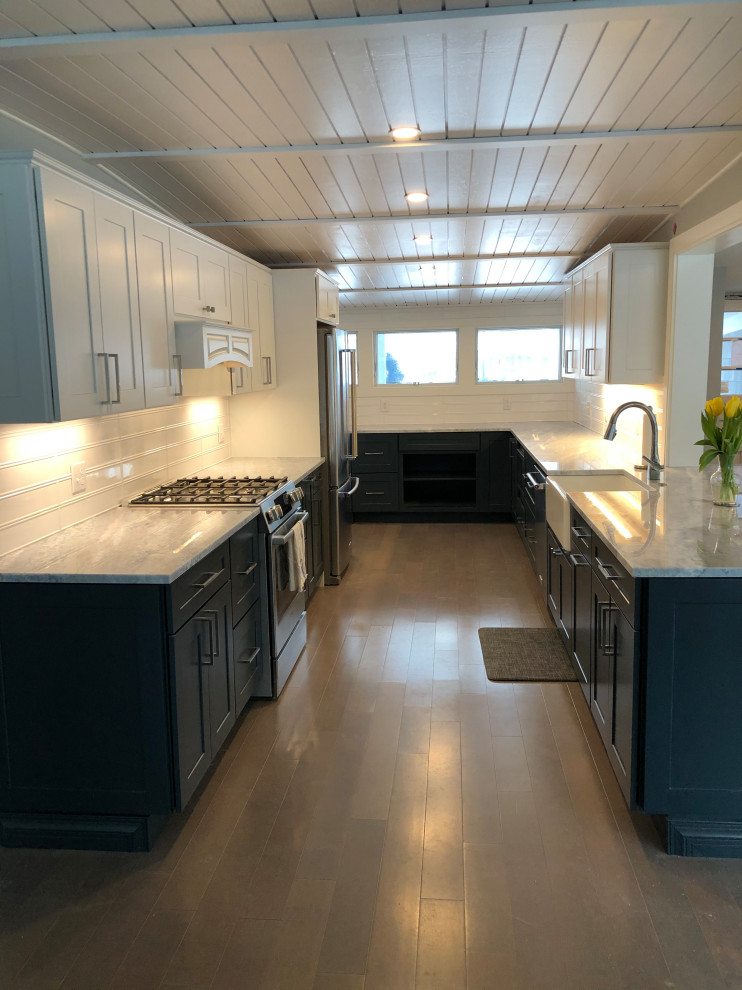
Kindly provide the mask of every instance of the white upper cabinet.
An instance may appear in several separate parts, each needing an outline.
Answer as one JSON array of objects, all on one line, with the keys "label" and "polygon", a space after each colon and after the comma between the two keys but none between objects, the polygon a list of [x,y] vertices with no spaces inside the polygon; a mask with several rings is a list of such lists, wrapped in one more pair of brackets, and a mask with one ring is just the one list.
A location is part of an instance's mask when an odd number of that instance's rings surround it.
[{"label": "white upper cabinet", "polygon": [[134,213],[132,208],[100,194],[95,194],[96,233],[103,345],[103,350],[99,355],[99,372],[103,378],[103,395],[101,402],[106,413],[134,411],[145,407],[145,399],[135,246]]},{"label": "white upper cabinet", "polygon": [[170,248],[172,269],[173,307],[176,314],[196,317],[200,319],[208,318],[223,322],[233,322],[230,297],[230,256],[228,252],[186,231],[170,228]]},{"label": "white upper cabinet", "polygon": [[642,244],[609,245],[570,274],[564,298],[564,323],[562,364],[564,376],[612,384],[650,384],[660,381],[663,377],[668,257],[666,244]]},{"label": "white upper cabinet", "polygon": [[47,300],[47,315],[52,366],[55,373],[59,418],[67,420],[101,415],[106,393],[103,384],[104,370],[98,356],[104,351],[97,262],[95,212],[95,194],[92,190],[65,176],[45,169],[39,169],[36,174],[39,191],[41,242]]},{"label": "white upper cabinet", "polygon": [[275,337],[272,276],[270,272],[260,270],[257,287],[259,334],[255,344],[252,374],[252,391],[262,391],[276,387],[277,383],[276,376]]},{"label": "white upper cabinet", "polygon": [[335,325],[339,324],[339,290],[337,284],[322,272],[316,271],[316,278],[317,320]]},{"label": "white upper cabinet", "polygon": [[0,423],[50,422],[59,418],[56,387],[56,378],[53,374],[46,314],[33,174],[31,169],[22,163],[0,163],[0,295],[3,307],[3,317],[0,321]]},{"label": "white upper cabinet", "polygon": [[135,214],[135,238],[138,280],[138,289],[146,402],[147,407],[171,405],[182,392],[182,367],[176,352],[170,271],[169,226],[144,214]]}]

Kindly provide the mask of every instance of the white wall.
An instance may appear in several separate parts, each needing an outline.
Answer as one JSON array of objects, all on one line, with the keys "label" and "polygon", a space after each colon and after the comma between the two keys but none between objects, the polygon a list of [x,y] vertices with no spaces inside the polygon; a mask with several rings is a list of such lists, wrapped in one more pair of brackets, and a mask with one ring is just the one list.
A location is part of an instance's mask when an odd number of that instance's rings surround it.
[{"label": "white wall", "polygon": [[273,272],[273,282],[276,346],[276,389],[233,397],[231,401],[232,447],[234,456],[320,456],[319,409],[315,284],[313,270],[278,271]]},{"label": "white wall", "polygon": [[[359,426],[366,430],[377,428],[393,429],[440,424],[456,424],[486,427],[536,420],[572,421],[574,412],[574,386],[572,381],[529,383],[499,383],[481,384],[476,382],[475,336],[477,328],[500,327],[562,326],[562,304],[558,302],[545,304],[505,304],[477,307],[409,307],[389,309],[355,309],[341,313],[343,328],[358,332],[359,362]],[[391,386],[375,386],[373,379],[373,334],[375,330],[388,331],[397,329],[457,329],[459,333],[459,380],[455,385]]]}]

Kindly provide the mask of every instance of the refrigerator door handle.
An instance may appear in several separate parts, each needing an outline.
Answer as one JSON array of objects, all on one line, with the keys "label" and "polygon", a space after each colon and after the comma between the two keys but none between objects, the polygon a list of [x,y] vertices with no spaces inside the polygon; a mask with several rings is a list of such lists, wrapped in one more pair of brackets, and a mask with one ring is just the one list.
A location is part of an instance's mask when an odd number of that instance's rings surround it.
[{"label": "refrigerator door handle", "polygon": [[360,483],[360,477],[352,478],[351,479],[354,483],[348,491],[344,491],[341,489],[338,490],[338,495],[343,496],[350,496],[356,492],[359,487]]},{"label": "refrigerator door handle", "polygon": [[[340,349],[341,363],[344,369],[346,354],[349,359],[350,372],[348,382],[351,404],[351,451],[345,456],[349,460],[355,460],[358,456],[357,402],[357,380],[358,376],[357,353],[354,349]],[[343,385],[345,385],[345,375],[343,372],[342,377]],[[345,431],[345,423],[343,425]]]}]

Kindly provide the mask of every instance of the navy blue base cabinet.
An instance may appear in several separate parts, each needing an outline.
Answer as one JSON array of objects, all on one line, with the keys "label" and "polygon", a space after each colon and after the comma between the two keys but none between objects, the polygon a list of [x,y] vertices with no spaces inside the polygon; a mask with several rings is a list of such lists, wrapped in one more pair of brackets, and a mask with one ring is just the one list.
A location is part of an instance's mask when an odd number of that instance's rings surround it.
[{"label": "navy blue base cabinet", "polygon": [[0,583],[0,844],[13,846],[134,850],[149,849],[169,814],[186,806],[251,696],[270,692],[264,543],[253,521],[170,585]]},{"label": "navy blue base cabinet", "polygon": [[414,517],[446,520],[453,514],[473,519],[489,514],[510,512],[510,431],[487,432],[452,432],[359,434],[359,455],[352,469],[359,478],[359,487],[353,497],[354,515],[358,520],[388,518],[410,519]]}]

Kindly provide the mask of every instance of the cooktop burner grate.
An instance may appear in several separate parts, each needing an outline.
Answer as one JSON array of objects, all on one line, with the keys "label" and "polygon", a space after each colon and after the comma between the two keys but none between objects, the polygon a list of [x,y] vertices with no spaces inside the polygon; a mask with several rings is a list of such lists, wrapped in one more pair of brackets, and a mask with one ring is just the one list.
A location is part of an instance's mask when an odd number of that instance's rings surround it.
[{"label": "cooktop burner grate", "polygon": [[258,505],[266,498],[280,489],[289,479],[259,476],[255,478],[209,478],[185,478],[145,491],[130,501],[131,505],[165,506],[172,505],[200,505],[229,506]]}]

